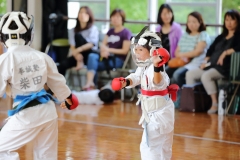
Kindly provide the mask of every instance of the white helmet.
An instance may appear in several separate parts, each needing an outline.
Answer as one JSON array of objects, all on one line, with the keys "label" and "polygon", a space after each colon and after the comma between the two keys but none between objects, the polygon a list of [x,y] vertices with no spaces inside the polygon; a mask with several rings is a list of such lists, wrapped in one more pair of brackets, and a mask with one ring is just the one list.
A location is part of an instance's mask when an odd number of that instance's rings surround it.
[{"label": "white helmet", "polygon": [[[145,30],[149,27],[147,26],[145,26],[137,36],[132,38],[131,41],[131,49],[132,57],[134,61],[138,67],[144,67],[149,66],[152,62],[152,58],[154,50],[162,47],[161,42],[161,38],[155,32],[147,31]],[[150,58],[143,61],[138,59],[135,52],[135,47],[138,45],[143,46],[149,48],[150,48]]]},{"label": "white helmet", "polygon": [[6,47],[16,46],[21,45],[30,45],[32,41],[33,37],[33,32],[34,20],[33,15],[30,19],[25,13],[21,12],[8,12],[1,18],[0,25],[0,41],[4,43]]}]

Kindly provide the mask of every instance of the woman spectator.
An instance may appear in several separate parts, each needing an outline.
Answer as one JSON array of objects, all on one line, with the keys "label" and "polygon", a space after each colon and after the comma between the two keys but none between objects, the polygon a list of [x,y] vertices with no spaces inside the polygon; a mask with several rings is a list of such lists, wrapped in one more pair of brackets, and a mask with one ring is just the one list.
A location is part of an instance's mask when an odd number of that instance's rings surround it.
[{"label": "woman spectator", "polygon": [[99,36],[99,32],[96,26],[93,25],[94,19],[92,12],[89,7],[85,6],[82,6],[79,11],[77,21],[76,27],[72,29],[69,31],[69,35],[70,51],[71,57],[70,57],[63,61],[58,65],[58,69],[61,74],[65,75],[66,70],[75,66],[76,66],[76,69],[81,69],[85,63],[86,65],[87,63],[89,54],[95,52],[93,51],[98,49]]},{"label": "woman spectator", "polygon": [[207,48],[209,47],[210,43],[210,38],[206,31],[206,27],[202,18],[201,14],[197,12],[193,12],[188,15],[186,31],[180,39],[178,46],[175,52],[175,56],[180,58],[184,60],[187,59],[191,59],[191,61],[187,64],[182,67],[178,68],[169,68],[169,66],[166,67],[166,71],[170,76],[171,77],[171,73],[173,73],[172,78],[172,82],[177,84],[181,87],[185,82],[185,75],[188,70],[192,70],[198,68],[203,60],[206,54]]},{"label": "woman spectator", "polygon": [[123,64],[127,54],[130,48],[130,39],[132,34],[131,33],[128,29],[123,26],[125,21],[125,14],[123,10],[119,9],[114,9],[116,10],[113,10],[110,16],[111,24],[113,28],[110,29],[105,36],[103,41],[100,47],[100,55],[96,54],[90,54],[88,59],[87,66],[88,71],[87,74],[87,82],[83,89],[86,90],[93,88],[95,85],[94,81],[97,71],[102,71],[107,69],[120,68],[121,68]]},{"label": "woman spectator", "polygon": [[224,20],[223,29],[222,33],[218,36],[216,38],[208,50],[205,58],[199,69],[188,71],[186,75],[186,84],[193,84],[197,82],[195,81],[201,80],[206,91],[211,97],[212,101],[212,105],[208,112],[209,114],[216,113],[218,109],[217,88],[215,81],[217,79],[229,76],[231,55],[235,52],[240,52],[240,46],[239,44],[240,40],[240,16],[238,11],[234,10],[230,10],[225,13]]},{"label": "woman spectator", "polygon": [[167,4],[162,4],[159,9],[158,13],[157,22],[159,25],[156,29],[157,32],[160,32],[161,36],[162,44],[165,49],[167,49],[171,56],[171,58],[175,57],[175,54],[174,54],[177,47],[178,42],[182,34],[181,25],[175,22],[174,21],[174,15],[171,7]]}]

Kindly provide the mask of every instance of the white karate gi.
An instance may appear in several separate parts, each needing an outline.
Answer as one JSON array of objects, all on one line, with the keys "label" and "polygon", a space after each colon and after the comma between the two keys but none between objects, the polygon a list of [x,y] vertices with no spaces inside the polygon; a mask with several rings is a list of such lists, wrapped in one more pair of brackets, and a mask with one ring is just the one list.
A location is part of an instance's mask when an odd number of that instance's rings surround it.
[{"label": "white karate gi", "polygon": [[[5,92],[6,86],[10,84],[12,97],[14,98],[18,95],[28,95],[33,92],[37,92],[43,89],[44,84],[47,83],[48,87],[52,90],[59,100],[62,101],[68,97],[71,93],[70,89],[66,85],[65,78],[60,74],[59,74],[56,66],[52,59],[46,54],[33,49],[28,46],[14,46],[9,48],[7,52],[0,56],[0,97],[2,97]],[[18,152],[11,152],[18,149],[30,141],[33,141],[34,145],[33,151],[34,153],[34,160],[57,160],[57,151],[58,131],[57,114],[54,102],[50,101],[45,104],[40,104],[23,110],[10,117],[8,121],[0,132],[0,160],[19,160]]]},{"label": "white karate gi", "polygon": [[84,91],[76,92],[78,91],[72,91],[73,94],[77,96],[79,103],[80,104],[93,104],[100,105],[105,103],[100,99],[98,95],[100,91],[99,89],[94,89],[96,90]]},{"label": "white karate gi", "polygon": [[[142,160],[170,160],[172,155],[173,130],[174,128],[174,105],[168,94],[165,96],[151,96],[139,95],[141,102],[141,106],[143,111],[143,115],[141,118],[139,123],[143,125],[144,131],[142,136],[142,140],[140,146],[141,156]],[[158,84],[154,84],[153,80],[154,72],[154,68],[152,64],[148,67],[138,67],[135,73],[133,73],[126,77],[131,79],[133,83],[132,85],[126,88],[130,88],[135,86],[141,83],[141,88],[145,90],[154,91],[158,90],[158,91],[166,89],[170,82],[168,75],[164,72],[161,73],[163,77],[162,81]],[[149,123],[145,122],[148,117],[149,119]],[[146,135],[146,129],[145,127],[147,123],[147,136]],[[148,144],[146,138],[148,137]],[[146,114],[144,118],[144,113]]]}]

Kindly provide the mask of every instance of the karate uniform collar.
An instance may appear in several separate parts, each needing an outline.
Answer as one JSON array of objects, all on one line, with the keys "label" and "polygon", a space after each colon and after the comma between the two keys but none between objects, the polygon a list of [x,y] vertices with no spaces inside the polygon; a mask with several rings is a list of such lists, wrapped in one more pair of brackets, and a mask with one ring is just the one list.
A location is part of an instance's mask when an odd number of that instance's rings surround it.
[{"label": "karate uniform collar", "polygon": [[17,49],[26,48],[24,49],[28,48],[32,48],[30,46],[26,45],[17,45],[19,46],[15,45],[17,46],[12,46],[8,48],[7,47],[7,52],[11,52]]}]

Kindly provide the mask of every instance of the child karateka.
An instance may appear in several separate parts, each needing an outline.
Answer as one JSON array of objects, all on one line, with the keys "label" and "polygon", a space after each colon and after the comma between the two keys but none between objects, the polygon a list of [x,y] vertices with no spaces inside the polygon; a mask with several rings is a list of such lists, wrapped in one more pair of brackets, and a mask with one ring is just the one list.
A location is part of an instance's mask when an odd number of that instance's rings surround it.
[{"label": "child karateka", "polygon": [[13,109],[8,111],[9,118],[6,124],[5,124],[0,132],[0,160],[19,160],[19,156],[17,152],[12,152],[23,146],[28,142],[33,141],[33,151],[35,160],[57,160],[58,136],[58,125],[57,114],[54,102],[54,98],[44,90],[44,84],[47,83],[48,87],[53,91],[58,100],[62,101],[61,106],[62,108],[75,109],[78,105],[78,101],[75,95],[71,94],[70,89],[66,86],[66,82],[63,76],[59,74],[56,66],[52,59],[47,54],[37,51],[29,46],[33,37],[33,17],[28,17],[24,12],[9,12],[2,17],[0,23],[0,29],[1,41],[8,49],[8,51],[0,56],[0,98],[4,95],[6,88],[10,88],[11,96],[14,100]]},{"label": "child karateka", "polygon": [[176,101],[176,91],[178,90],[178,86],[174,84],[169,86],[170,82],[169,78],[164,69],[164,64],[167,63],[170,57],[169,53],[161,46],[161,40],[158,34],[150,31],[146,31],[147,27],[144,27],[140,33],[135,37],[131,41],[132,57],[138,67],[135,73],[131,74],[125,78],[122,77],[118,78],[114,78],[112,82],[112,88],[115,90],[119,90],[125,87],[128,88],[134,87],[139,84],[141,84],[141,94],[139,95],[139,99],[137,103],[141,102],[142,113],[142,117],[140,119],[139,124],[142,124],[144,130],[140,147],[141,156],[142,160],[170,160],[172,155],[173,132],[174,128],[174,105],[172,99]]}]

